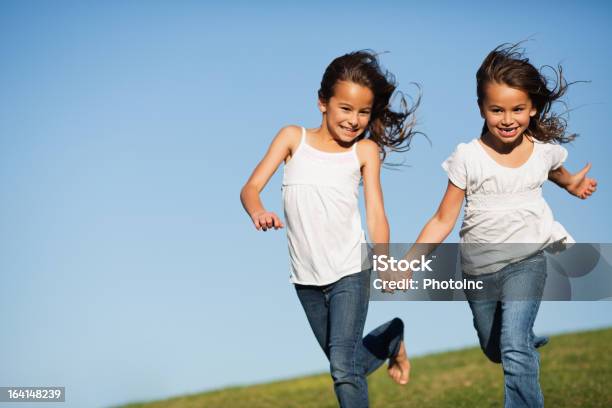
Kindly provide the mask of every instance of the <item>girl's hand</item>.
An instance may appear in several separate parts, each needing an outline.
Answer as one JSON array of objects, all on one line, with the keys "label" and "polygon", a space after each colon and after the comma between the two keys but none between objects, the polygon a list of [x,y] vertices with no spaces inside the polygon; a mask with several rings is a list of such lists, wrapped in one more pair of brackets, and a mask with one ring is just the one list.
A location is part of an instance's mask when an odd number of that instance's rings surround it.
[{"label": "girl's hand", "polygon": [[[379,290],[383,293],[389,293],[393,294],[396,289],[392,289],[388,286],[397,287],[400,282],[410,282],[413,276],[411,269],[405,272],[398,270],[390,270],[383,272],[377,272],[378,276],[383,282],[383,287]],[[397,289],[406,293],[410,289],[405,287],[404,289]]]},{"label": "girl's hand", "polygon": [[587,174],[591,168],[591,164],[589,162],[583,169],[569,177],[569,182],[566,187],[566,190],[571,194],[582,199],[585,199],[592,195],[596,190],[597,185],[597,181],[593,178],[587,177]]},{"label": "girl's hand", "polygon": [[261,230],[266,231],[270,228],[277,230],[284,227],[284,225],[278,216],[274,212],[263,211],[252,216],[252,220],[257,230]]}]

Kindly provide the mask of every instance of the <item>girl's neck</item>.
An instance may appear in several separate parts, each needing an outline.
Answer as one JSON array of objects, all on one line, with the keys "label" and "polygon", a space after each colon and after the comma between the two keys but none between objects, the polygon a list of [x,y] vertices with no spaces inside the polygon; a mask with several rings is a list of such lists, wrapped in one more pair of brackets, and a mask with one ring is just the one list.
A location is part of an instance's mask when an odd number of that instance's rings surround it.
[{"label": "girl's neck", "polygon": [[482,143],[490,148],[500,155],[507,155],[512,153],[517,148],[526,143],[530,144],[531,142],[528,138],[524,133],[520,135],[517,139],[510,143],[504,143],[494,137],[488,132],[481,136]]},{"label": "girl's neck", "polygon": [[324,120],[320,127],[310,132],[312,139],[314,143],[320,150],[332,152],[341,152],[351,148],[355,141],[348,143],[337,139],[333,137],[333,136],[327,127]]},{"label": "girl's neck", "polygon": [[490,135],[484,134],[478,142],[483,148],[487,155],[501,166],[511,168],[519,168],[529,161],[535,148],[533,141],[526,135],[522,135],[512,143],[499,145],[501,142]]}]

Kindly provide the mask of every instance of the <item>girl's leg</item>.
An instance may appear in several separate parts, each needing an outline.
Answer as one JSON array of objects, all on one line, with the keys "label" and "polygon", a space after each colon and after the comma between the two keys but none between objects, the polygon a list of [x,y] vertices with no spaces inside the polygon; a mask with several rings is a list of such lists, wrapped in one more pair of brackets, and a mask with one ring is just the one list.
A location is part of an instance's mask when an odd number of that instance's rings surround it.
[{"label": "girl's leg", "polygon": [[536,349],[536,338],[533,334],[533,327],[540,303],[546,278],[546,261],[544,255],[539,254],[514,265],[504,273],[502,291],[502,321],[500,345],[505,385],[505,407],[542,407],[544,402],[539,382],[539,354]]},{"label": "girl's leg", "polygon": [[401,344],[403,340],[403,322],[397,317],[371,331],[366,337],[362,338],[368,307],[370,288],[370,271],[366,270],[356,274],[348,276],[335,283],[330,293],[330,308],[329,343],[331,370],[336,390],[341,406],[355,407],[366,406],[368,401],[366,376],[382,365],[387,359],[405,357],[405,363],[401,360],[401,367],[396,367],[407,383],[409,368],[409,364],[405,354],[399,357]]},{"label": "girl's leg", "polygon": [[482,280],[485,290],[466,290],[465,292],[473,317],[473,324],[478,336],[481,349],[490,360],[495,363],[501,363],[500,341],[501,327],[501,305],[498,286],[499,273],[495,273],[475,277],[464,274],[464,278]]},{"label": "girl's leg", "polygon": [[330,368],[337,397],[342,407],[368,407],[367,383],[366,376],[385,362],[388,358],[397,356],[403,337],[403,322],[396,318],[378,327],[362,339],[364,325],[367,313],[369,297],[370,271],[364,271],[345,277],[333,284],[323,287],[300,285],[295,285],[298,296],[314,334],[330,362]]},{"label": "girl's leg", "polygon": [[329,356],[331,373],[336,394],[341,407],[368,407],[368,391],[366,377],[367,369],[366,362],[363,357],[363,346],[362,341],[363,329],[367,313],[369,297],[369,270],[344,277],[332,285],[328,294],[329,304]]},{"label": "girl's leg", "polygon": [[480,345],[482,350],[489,360],[495,363],[501,363],[500,339],[501,329],[501,303],[497,301],[475,301],[469,300],[469,305],[471,309],[473,317],[473,324],[478,336]]},{"label": "girl's leg", "polygon": [[296,292],[307,317],[309,323],[317,341],[329,360],[329,333],[328,329],[329,323],[329,312],[328,301],[326,297],[326,290],[329,290],[329,287],[324,287],[295,284]]},{"label": "girl's leg", "polygon": [[364,337],[362,343],[364,348],[361,348],[362,354],[361,358],[366,368],[366,374],[372,373],[384,363],[388,359],[392,359],[400,354],[400,347],[403,340],[404,325],[401,319],[395,318],[379,326]]}]

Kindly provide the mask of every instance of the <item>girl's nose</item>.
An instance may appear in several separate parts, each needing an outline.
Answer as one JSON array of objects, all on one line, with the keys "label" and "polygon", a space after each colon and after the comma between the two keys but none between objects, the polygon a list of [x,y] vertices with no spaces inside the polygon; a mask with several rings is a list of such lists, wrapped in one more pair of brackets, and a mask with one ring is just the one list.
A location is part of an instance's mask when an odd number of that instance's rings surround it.
[{"label": "girl's nose", "polygon": [[506,125],[510,125],[512,122],[512,116],[511,112],[506,112],[503,117],[502,120],[502,124]]}]

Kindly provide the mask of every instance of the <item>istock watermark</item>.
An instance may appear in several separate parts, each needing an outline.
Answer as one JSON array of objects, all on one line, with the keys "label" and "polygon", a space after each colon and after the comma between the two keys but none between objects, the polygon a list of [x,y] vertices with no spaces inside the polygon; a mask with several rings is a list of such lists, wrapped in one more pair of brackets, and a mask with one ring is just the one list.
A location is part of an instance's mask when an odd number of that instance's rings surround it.
[{"label": "istock watermark", "polygon": [[421,255],[420,259],[415,259],[411,260],[405,259],[396,260],[393,256],[383,255],[373,255],[373,270],[378,272],[395,271],[400,271],[402,272],[411,271],[415,272],[420,271],[432,271],[431,267],[429,266],[433,259],[426,259],[425,255]]},{"label": "istock watermark", "polygon": [[[557,243],[552,245],[542,244],[493,244],[481,243],[460,244],[454,243],[434,245],[429,244],[391,243],[375,247],[364,244],[362,248],[362,270],[370,272],[371,300],[442,301],[456,300],[463,301],[468,297],[484,300],[500,300],[500,286],[512,278],[514,291],[503,291],[505,300],[532,300],[579,301],[612,300],[612,244],[578,244],[564,245]],[[516,278],[536,273],[542,274],[545,283],[541,290],[533,291],[533,280]]]},{"label": "istock watermark", "polygon": [[[445,280],[440,280],[433,278],[423,278],[421,282],[415,279],[409,278],[402,278],[401,273],[410,272],[433,272],[431,264],[436,256],[429,259],[424,255],[420,255],[419,259],[397,259],[392,256],[386,255],[372,255],[372,271],[376,273],[379,277],[375,278],[372,283],[374,289],[387,291],[402,290],[417,290],[422,286],[423,289],[441,290],[457,289],[462,290],[466,289],[479,290],[483,289],[483,282],[478,280],[470,280],[466,279],[458,280],[451,279]],[[383,278],[381,273],[391,272]]]}]

